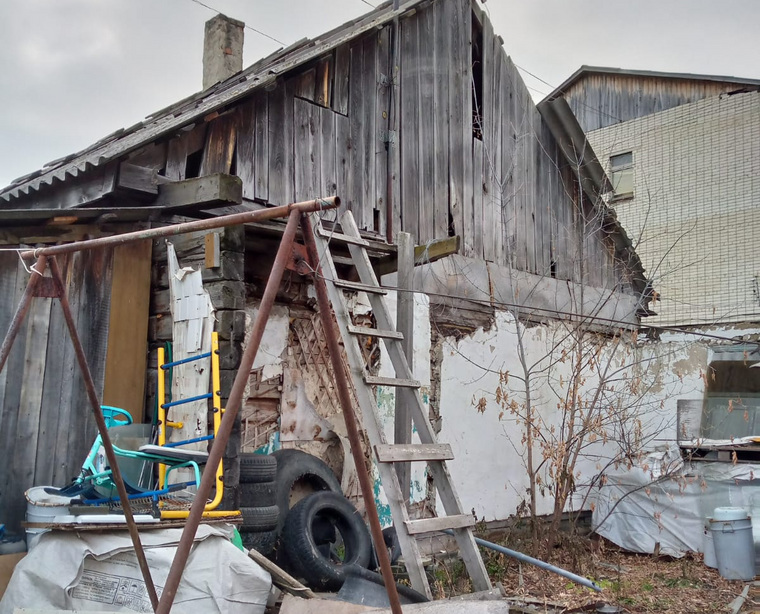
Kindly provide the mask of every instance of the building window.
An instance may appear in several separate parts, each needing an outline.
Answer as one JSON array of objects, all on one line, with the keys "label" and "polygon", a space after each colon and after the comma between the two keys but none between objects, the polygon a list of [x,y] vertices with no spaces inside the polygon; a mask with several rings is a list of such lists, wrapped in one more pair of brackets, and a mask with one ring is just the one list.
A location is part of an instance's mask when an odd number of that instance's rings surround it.
[{"label": "building window", "polygon": [[610,176],[613,192],[615,198],[629,198],[633,196],[633,155],[631,151],[615,155],[610,157]]}]

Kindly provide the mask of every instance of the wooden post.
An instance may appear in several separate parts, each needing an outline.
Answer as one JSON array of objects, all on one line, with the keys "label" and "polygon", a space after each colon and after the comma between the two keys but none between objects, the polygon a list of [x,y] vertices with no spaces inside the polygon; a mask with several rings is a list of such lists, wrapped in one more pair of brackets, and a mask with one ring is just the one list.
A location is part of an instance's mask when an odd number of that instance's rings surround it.
[{"label": "wooden post", "polygon": [[[414,243],[411,234],[404,232],[399,232],[397,236],[397,255],[398,259],[397,278],[397,331],[405,335],[402,344],[410,369],[413,374],[413,326],[414,304],[413,284],[414,272]],[[411,444],[412,422],[411,415],[408,408],[404,402],[404,396],[396,392],[395,399],[394,444]],[[411,463],[394,463],[400,485],[407,505],[409,501],[411,483]]]}]

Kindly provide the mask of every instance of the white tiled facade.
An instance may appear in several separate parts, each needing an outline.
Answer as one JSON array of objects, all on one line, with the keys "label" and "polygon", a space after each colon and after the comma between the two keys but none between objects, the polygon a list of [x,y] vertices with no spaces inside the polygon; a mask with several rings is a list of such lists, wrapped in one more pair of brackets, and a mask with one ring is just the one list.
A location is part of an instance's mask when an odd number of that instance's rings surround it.
[{"label": "white tiled facade", "polygon": [[717,96],[590,132],[588,137],[601,162],[608,163],[610,155],[633,151],[634,197],[610,202],[634,243],[640,240],[636,248],[661,300],[650,305],[658,315],[646,319],[646,323],[664,325],[697,325],[760,321],[760,91]]}]

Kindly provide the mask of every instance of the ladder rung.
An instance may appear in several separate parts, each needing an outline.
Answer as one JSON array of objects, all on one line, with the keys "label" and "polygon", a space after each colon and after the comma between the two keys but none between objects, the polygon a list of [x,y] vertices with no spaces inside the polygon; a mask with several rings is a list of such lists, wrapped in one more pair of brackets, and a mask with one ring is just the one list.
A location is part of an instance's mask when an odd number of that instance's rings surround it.
[{"label": "ladder rung", "polygon": [[453,460],[454,456],[451,447],[447,442],[443,444],[382,444],[375,446],[376,454],[378,462],[384,463],[403,462],[426,461],[440,461]]},{"label": "ladder rung", "polygon": [[477,523],[473,515],[465,514],[458,515],[405,521],[405,525],[409,534],[412,535],[431,532],[472,527]]},{"label": "ladder rung", "polygon": [[355,237],[337,232],[331,232],[319,226],[318,232],[323,238],[366,247],[370,246],[369,242],[359,237]]},{"label": "ladder rung", "polygon": [[400,387],[419,388],[421,385],[419,381],[411,379],[404,379],[385,377],[365,375],[364,376],[364,381],[369,385],[376,385]]},{"label": "ladder rung", "polygon": [[388,291],[378,286],[369,285],[357,282],[345,281],[347,280],[333,279],[333,284],[338,287],[351,290],[383,295],[387,294]]},{"label": "ladder rung", "polygon": [[383,330],[367,327],[363,327],[351,325],[348,325],[348,330],[351,334],[385,338],[400,340],[405,339],[401,332],[389,330]]},{"label": "ladder rung", "polygon": [[351,257],[334,255],[332,257],[334,263],[344,265],[348,265],[353,266],[354,262]]}]

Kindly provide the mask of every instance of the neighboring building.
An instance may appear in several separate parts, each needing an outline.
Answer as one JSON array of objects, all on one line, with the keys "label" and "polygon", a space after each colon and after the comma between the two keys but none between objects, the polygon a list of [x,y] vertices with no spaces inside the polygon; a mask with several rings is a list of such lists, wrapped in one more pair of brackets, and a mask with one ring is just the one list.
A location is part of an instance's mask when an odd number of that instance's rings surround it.
[{"label": "neighboring building", "polygon": [[[646,326],[676,328],[714,336],[692,336],[688,357],[664,363],[672,378],[694,379],[693,399],[703,395],[705,402],[687,405],[696,414],[689,417],[684,404],[679,439],[687,440],[698,435],[717,439],[758,434],[760,414],[760,370],[749,367],[760,359],[760,115],[760,80],[715,76],[626,70],[583,66],[547,98],[567,100],[600,161],[605,165],[613,187],[607,200],[634,243],[655,292]],[[681,335],[661,329],[655,331],[661,339],[685,338]],[[717,338],[726,338],[731,343],[719,343]]]},{"label": "neighboring building", "polygon": [[[647,283],[630,241],[598,197],[606,181],[601,165],[590,154],[580,170],[568,160],[586,150],[582,131],[558,108],[539,113],[487,16],[470,0],[409,1],[395,12],[390,3],[313,41],[301,41],[239,72],[241,63],[217,62],[218,77],[204,69],[205,90],[15,182],[0,192],[3,245],[49,244],[193,218],[289,203],[338,193],[371,244],[378,271],[394,270],[396,233],[408,231],[419,245],[455,235],[461,239],[460,253],[419,269],[416,316],[414,366],[434,418],[457,455],[450,468],[465,507],[490,520],[514,514],[526,491],[519,453],[520,429],[496,410],[473,405],[472,398],[495,397],[500,371],[515,355],[512,308],[531,325],[529,349],[539,355],[554,325],[584,316],[635,329],[647,301]],[[33,484],[63,484],[75,474],[94,435],[81,380],[73,366],[58,307],[48,299],[36,299],[30,326],[20,335],[0,383],[2,447],[13,461],[0,470],[0,519],[17,528],[24,506],[22,492]],[[126,406],[141,421],[154,408],[155,349],[174,337],[166,244],[156,243],[79,254],[63,263],[97,385],[106,404]],[[325,377],[324,336],[319,333],[307,282],[289,273],[267,329],[264,349],[254,366],[238,436],[232,439],[225,462],[227,503],[235,505],[237,453],[267,446],[302,446],[327,459],[340,472],[345,448],[335,396]],[[239,362],[246,329],[255,311],[284,224],[272,223],[226,230],[208,264],[203,235],[172,240],[182,266],[201,268],[222,340],[222,397],[226,395]],[[28,277],[14,252],[0,252],[0,329],[4,331]],[[208,28],[206,34],[223,33],[218,49],[241,53],[242,24],[227,20],[227,26]],[[482,337],[473,363],[462,363],[453,348]],[[384,369],[383,356],[375,339],[368,347],[371,368]],[[379,404],[392,415],[392,391],[378,389]],[[546,414],[557,419],[552,389],[546,387]],[[424,478],[414,482],[416,499],[428,496]],[[372,318],[357,300],[355,318]],[[312,424],[323,434],[314,442]]]}]

